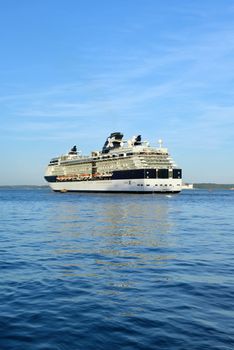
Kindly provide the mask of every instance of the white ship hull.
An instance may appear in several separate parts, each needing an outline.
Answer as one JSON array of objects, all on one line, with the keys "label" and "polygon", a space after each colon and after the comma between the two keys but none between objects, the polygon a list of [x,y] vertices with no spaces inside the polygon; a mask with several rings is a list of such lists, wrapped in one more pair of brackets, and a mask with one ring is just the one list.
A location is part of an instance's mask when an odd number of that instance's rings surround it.
[{"label": "white ship hull", "polygon": [[109,180],[87,181],[73,181],[53,182],[49,183],[49,184],[53,191],[62,192],[96,192],[135,193],[177,193],[181,191],[182,185],[182,180],[178,179],[133,179],[129,180]]}]

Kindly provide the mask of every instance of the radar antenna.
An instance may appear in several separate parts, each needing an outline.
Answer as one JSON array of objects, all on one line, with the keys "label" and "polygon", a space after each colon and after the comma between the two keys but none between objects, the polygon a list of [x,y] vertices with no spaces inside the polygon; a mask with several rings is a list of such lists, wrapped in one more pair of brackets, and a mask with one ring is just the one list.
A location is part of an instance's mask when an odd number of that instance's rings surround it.
[{"label": "radar antenna", "polygon": [[163,140],[161,139],[158,140],[159,146],[159,148],[163,148],[162,147]]}]

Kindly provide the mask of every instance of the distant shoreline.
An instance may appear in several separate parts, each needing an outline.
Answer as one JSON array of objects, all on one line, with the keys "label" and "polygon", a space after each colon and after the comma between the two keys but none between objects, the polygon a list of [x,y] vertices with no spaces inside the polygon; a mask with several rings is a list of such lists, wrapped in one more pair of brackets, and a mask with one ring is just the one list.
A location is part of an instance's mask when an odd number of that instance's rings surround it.
[{"label": "distant shoreline", "polygon": [[234,189],[234,184],[225,184],[209,183],[194,183],[193,186],[194,189],[220,189],[227,190]]},{"label": "distant shoreline", "polygon": [[0,188],[26,188],[24,187],[31,188],[49,188],[49,186],[47,185],[0,185]]}]

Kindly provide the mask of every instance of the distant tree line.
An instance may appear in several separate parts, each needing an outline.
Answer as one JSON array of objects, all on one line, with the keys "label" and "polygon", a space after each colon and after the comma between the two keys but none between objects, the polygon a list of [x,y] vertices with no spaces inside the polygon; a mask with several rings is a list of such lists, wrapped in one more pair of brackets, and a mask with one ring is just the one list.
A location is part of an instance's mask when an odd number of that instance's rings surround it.
[{"label": "distant tree line", "polygon": [[234,184],[224,184],[208,183],[194,183],[193,186],[194,188],[201,189],[225,189],[227,190],[234,189]]}]

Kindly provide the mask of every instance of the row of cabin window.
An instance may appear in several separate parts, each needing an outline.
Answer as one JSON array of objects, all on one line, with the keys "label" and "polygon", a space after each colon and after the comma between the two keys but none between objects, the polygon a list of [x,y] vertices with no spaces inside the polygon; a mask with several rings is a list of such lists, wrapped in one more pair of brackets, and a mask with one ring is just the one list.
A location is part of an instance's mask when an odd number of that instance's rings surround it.
[{"label": "row of cabin window", "polygon": [[[157,185],[159,184],[155,184],[155,186],[172,186],[172,184],[166,185],[168,184],[163,184]],[[143,186],[143,184],[137,184],[137,186]],[[150,186],[150,184],[148,184],[145,186]],[[178,185],[179,187],[179,184]]]},{"label": "row of cabin window", "polygon": [[120,154],[116,155],[118,154],[109,155],[98,157],[93,158],[93,160],[98,160],[107,159],[121,157],[130,156],[134,154],[132,153],[122,153],[124,154]]}]

